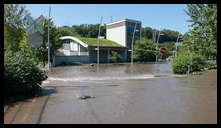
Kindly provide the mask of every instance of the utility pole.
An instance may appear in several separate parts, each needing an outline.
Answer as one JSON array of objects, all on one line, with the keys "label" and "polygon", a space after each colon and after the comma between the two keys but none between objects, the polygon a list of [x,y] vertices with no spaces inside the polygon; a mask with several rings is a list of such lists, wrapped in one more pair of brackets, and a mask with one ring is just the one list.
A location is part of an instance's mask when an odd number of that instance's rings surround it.
[{"label": "utility pole", "polygon": [[100,43],[99,40],[100,34],[100,30],[102,22],[103,17],[101,15],[101,19],[100,22],[98,35],[97,48],[97,72],[99,72],[99,47]]},{"label": "utility pole", "polygon": [[[179,32],[176,43],[178,43],[180,33]],[[177,54],[178,50],[177,52],[178,48],[176,44],[176,52],[175,56],[177,56]]]},{"label": "utility pole", "polygon": [[158,43],[161,31],[159,31],[158,38],[156,44],[157,42],[156,49],[156,64],[158,61]]},{"label": "utility pole", "polygon": [[158,60],[158,55],[159,49],[158,51],[159,47],[158,49],[159,42],[159,39],[161,35],[165,35],[163,33],[162,34],[160,30],[159,32],[157,41],[156,52],[157,50],[156,57],[156,64]]},{"label": "utility pole", "polygon": [[48,25],[48,71],[50,71],[50,33],[49,35],[50,29],[50,25],[51,15],[50,17],[51,13],[50,15],[51,11],[51,7],[49,7],[49,12]]},{"label": "utility pole", "polygon": [[141,42],[142,34],[142,28],[140,24],[140,40]]},{"label": "utility pole", "polygon": [[133,48],[134,38],[136,30],[137,22],[136,22],[133,34],[132,41],[131,54],[131,65],[133,65]]}]

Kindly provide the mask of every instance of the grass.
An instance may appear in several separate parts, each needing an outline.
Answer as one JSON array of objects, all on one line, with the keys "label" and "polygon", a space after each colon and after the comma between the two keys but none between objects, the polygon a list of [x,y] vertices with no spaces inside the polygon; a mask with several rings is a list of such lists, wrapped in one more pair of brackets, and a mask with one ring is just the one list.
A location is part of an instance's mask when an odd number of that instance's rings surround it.
[{"label": "grass", "polygon": [[123,47],[123,46],[116,42],[110,40],[104,39],[90,38],[80,37],[82,38],[78,38],[90,46],[97,46],[97,42],[99,39],[100,45],[100,46],[105,47]]}]

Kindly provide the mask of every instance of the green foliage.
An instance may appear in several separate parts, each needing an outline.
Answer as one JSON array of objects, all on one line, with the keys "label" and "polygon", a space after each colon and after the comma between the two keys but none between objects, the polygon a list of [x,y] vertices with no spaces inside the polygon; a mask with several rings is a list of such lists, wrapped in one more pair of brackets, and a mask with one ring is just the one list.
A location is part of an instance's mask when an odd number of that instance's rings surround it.
[{"label": "green foliage", "polygon": [[17,4],[4,4],[4,51],[8,50],[15,51],[13,52],[19,51],[19,43],[22,39],[24,34],[24,29],[25,23],[23,22],[23,18],[27,13],[27,11],[24,6]]},{"label": "green foliage", "polygon": [[[83,37],[97,38],[98,37],[99,25],[100,24],[80,24],[82,25],[77,26],[79,25],[73,25],[70,30],[71,31],[75,33],[76,33],[82,37]],[[100,33],[101,31],[100,35],[102,36],[105,36],[106,34],[106,30],[105,26],[101,26]]]},{"label": "green foliage", "polygon": [[160,48],[165,48],[169,51],[167,53],[162,55],[162,59],[165,59],[170,56],[173,56],[173,52],[175,49],[175,42],[165,42],[160,44],[159,45]]},{"label": "green foliage", "polygon": [[155,31],[150,27],[145,27],[143,28],[142,29],[142,37],[150,39],[152,39],[153,35],[153,31]]},{"label": "green foliage", "polygon": [[184,40],[185,43],[192,46],[194,51],[196,51],[200,54],[207,58],[211,58],[215,59],[216,58],[217,50],[217,5],[215,4],[189,4],[188,3],[186,12],[188,16],[190,16],[191,19],[187,21],[194,23],[192,25],[193,28],[189,31],[189,32]]},{"label": "green foliage", "polygon": [[217,64],[212,62],[206,62],[206,65],[204,69],[208,69],[209,70],[213,69],[217,69]]},{"label": "green foliage", "polygon": [[160,32],[163,33],[163,34],[164,35],[160,36],[159,41],[159,43],[170,42],[176,42],[177,40],[177,38],[179,34],[179,32],[167,29],[164,29]]},{"label": "green foliage", "polygon": [[[39,48],[35,48],[34,51],[34,53],[35,59],[36,57],[39,62],[43,62],[44,67],[45,65],[45,64],[48,60],[48,47],[47,49],[48,43],[48,25],[49,21],[47,20],[46,20],[41,24],[43,29],[46,32],[42,35],[43,37],[43,43]],[[51,43],[50,52],[50,56],[51,60],[49,61],[52,61],[52,57],[55,53],[57,49],[59,49],[62,45],[61,40],[59,40],[59,37],[61,37],[61,33],[59,33],[59,31],[54,25],[53,21],[50,21],[50,45]]]},{"label": "green foliage", "polygon": [[11,28],[15,28],[18,29],[23,28],[25,25],[24,21],[23,23],[23,18],[27,13],[28,15],[28,13],[24,5],[18,4],[4,4],[4,24],[6,24],[10,26]]},{"label": "green foliage", "polygon": [[111,55],[110,58],[111,62],[117,62],[121,61],[122,57],[119,53],[115,51],[111,51]]},{"label": "green foliage", "polygon": [[[100,24],[83,24],[79,25],[73,25],[72,27],[66,26],[59,27],[58,29],[61,29],[62,33],[63,33],[62,36],[72,36],[93,38],[97,38],[98,37],[99,25]],[[159,38],[161,39],[159,41],[160,43],[167,42],[175,42],[177,38],[179,32],[167,29],[165,29],[161,32],[165,34]],[[150,39],[154,38],[153,37],[153,31],[159,31],[155,29],[153,29],[150,27],[143,27],[142,30],[142,37]],[[106,28],[105,26],[101,26],[101,36],[106,36]],[[130,36],[128,37],[132,37],[133,31]],[[139,38],[139,36],[135,36],[135,38]],[[128,40],[130,40],[129,38]]]},{"label": "green foliage", "polygon": [[135,45],[134,46],[134,57],[135,61],[155,61],[156,59],[155,55],[156,53],[156,43],[155,43],[151,40],[146,38],[142,38],[142,40],[140,41],[136,41]]},{"label": "green foliage", "polygon": [[60,36],[69,36],[80,37],[79,33],[78,35],[77,32],[72,29],[71,27],[67,26],[61,26],[63,27],[58,27],[58,30],[60,34]]},{"label": "green foliage", "polygon": [[100,46],[106,47],[104,46],[111,47],[123,47],[123,46],[116,42],[110,40],[104,39],[90,38],[86,38],[83,37],[79,38],[79,39],[86,43],[90,46],[97,46],[97,42],[99,41],[100,42]]},{"label": "green foliage", "polygon": [[[194,53],[192,55],[187,53],[182,53],[182,54],[178,56],[173,60],[172,67],[174,73],[179,74],[183,74],[187,73],[188,69],[188,65],[191,65],[192,69],[192,72],[197,71],[199,71],[203,70],[206,64],[205,61],[202,56],[199,55]],[[192,59],[192,66],[191,63],[191,57]]]},{"label": "green foliage", "polygon": [[31,95],[36,94],[40,89],[41,82],[47,79],[47,77],[43,71],[42,71],[36,66],[31,58],[24,55],[18,52],[13,54],[12,52],[6,52],[4,58],[4,88],[5,96],[7,97],[11,96],[26,95]]}]

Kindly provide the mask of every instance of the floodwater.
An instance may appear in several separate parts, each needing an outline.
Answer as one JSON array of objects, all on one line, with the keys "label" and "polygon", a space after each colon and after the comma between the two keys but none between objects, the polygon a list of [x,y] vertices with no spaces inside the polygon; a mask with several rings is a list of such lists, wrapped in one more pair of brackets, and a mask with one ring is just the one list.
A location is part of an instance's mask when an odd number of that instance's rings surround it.
[{"label": "floodwater", "polygon": [[[48,79],[42,85],[45,89],[45,96],[32,99],[31,100],[15,104],[13,107],[9,107],[5,113],[4,123],[40,123],[44,124],[49,123],[59,123],[63,124],[84,123],[146,123],[157,124],[176,123],[180,124],[189,123],[217,123],[217,71],[215,70],[206,71],[201,75],[190,76],[182,75],[173,75],[170,67],[170,63],[150,64],[134,64],[131,70],[130,64],[100,64],[99,72],[96,72],[96,65],[92,67],[88,65],[78,66],[54,67]],[[80,97],[86,95],[93,96],[96,98],[81,100]]]}]

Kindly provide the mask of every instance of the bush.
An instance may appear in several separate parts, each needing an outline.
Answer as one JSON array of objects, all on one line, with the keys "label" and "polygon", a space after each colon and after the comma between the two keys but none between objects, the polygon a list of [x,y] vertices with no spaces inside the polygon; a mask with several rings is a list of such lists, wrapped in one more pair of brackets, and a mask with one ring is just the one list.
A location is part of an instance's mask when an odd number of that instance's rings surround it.
[{"label": "bush", "polygon": [[4,59],[4,87],[5,97],[13,96],[28,95],[33,95],[37,93],[40,89],[41,82],[47,79],[47,77],[44,72],[39,69],[34,63],[34,61],[30,58],[25,56],[20,53],[17,53],[13,54],[10,52],[11,53],[6,53]]},{"label": "bush", "polygon": [[[183,74],[187,73],[188,69],[188,65],[190,65],[191,63],[191,55],[186,53],[184,53],[180,55],[175,58],[172,64],[172,68],[174,73],[179,74]],[[192,72],[197,71],[202,71],[204,68],[206,64],[206,63],[202,56],[198,55],[194,53],[193,52],[192,57]]]},{"label": "bush", "polygon": [[111,62],[117,62],[121,61],[122,57],[121,55],[114,51],[112,51],[111,54],[110,58]]},{"label": "bush", "polygon": [[209,69],[207,70],[213,69],[217,69],[217,65],[214,63],[210,62],[206,62],[206,65],[204,69]]},{"label": "bush", "polygon": [[140,41],[139,40],[137,41],[136,42],[134,46],[134,61],[155,61],[156,59],[156,55],[155,57],[156,52],[159,52],[155,50],[156,46],[156,42],[155,44],[152,40],[144,38]]}]

